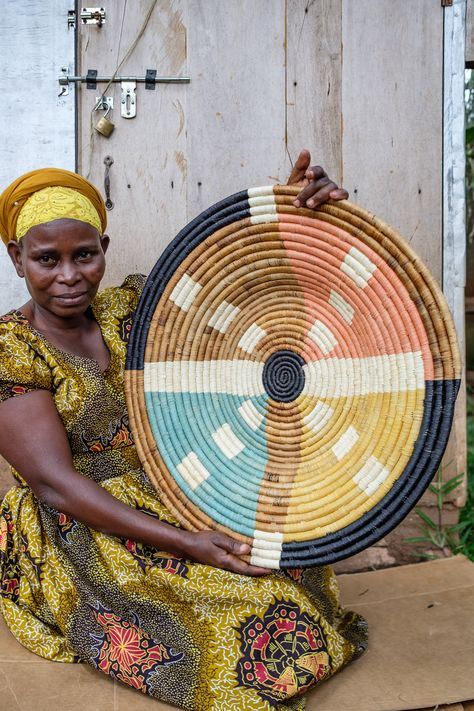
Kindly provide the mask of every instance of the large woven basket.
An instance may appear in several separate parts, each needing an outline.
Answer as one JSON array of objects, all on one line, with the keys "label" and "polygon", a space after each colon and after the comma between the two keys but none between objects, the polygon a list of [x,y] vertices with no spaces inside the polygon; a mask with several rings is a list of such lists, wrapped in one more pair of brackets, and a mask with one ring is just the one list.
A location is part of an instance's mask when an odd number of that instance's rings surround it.
[{"label": "large woven basket", "polygon": [[328,563],[355,554],[375,542],[398,524],[420,498],[438,467],[448,439],[461,370],[453,324],[442,293],[424,265],[398,233],[362,209],[348,202],[324,204],[317,212],[293,207],[296,188],[275,186],[250,189],[231,196],[199,215],[169,245],[148,278],[132,327],[125,382],[132,427],[143,465],[163,500],[182,525],[191,530],[215,528],[251,545],[250,562],[270,568],[306,567]]}]

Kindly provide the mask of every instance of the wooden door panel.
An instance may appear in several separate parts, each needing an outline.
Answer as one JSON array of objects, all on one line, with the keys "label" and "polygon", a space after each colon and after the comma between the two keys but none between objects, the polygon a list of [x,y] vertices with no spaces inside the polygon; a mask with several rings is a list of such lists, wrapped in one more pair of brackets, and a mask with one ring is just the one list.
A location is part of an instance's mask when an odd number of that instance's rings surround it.
[{"label": "wooden door panel", "polygon": [[[111,155],[114,161],[110,171],[113,208],[108,214],[111,243],[106,283],[117,283],[128,273],[137,272],[148,273],[162,249],[176,233],[177,227],[185,222],[185,206],[187,202],[187,183],[183,170],[186,160],[186,85],[157,84],[155,90],[146,90],[144,84],[137,84],[137,116],[131,120],[120,116],[120,84],[112,84],[105,94],[114,97],[114,108],[111,117],[116,129],[108,139],[102,136],[92,127],[103,113],[91,113],[97,98],[106,86],[99,84],[97,91],[88,89],[82,84],[79,96],[81,124],[79,148],[79,170],[99,187],[103,187],[105,155]],[[157,2],[147,26],[130,57],[120,69],[120,74],[144,75],[147,68],[156,69],[159,75],[186,75],[186,29],[183,20],[185,2]],[[91,26],[79,26],[82,74],[93,68],[103,75],[111,75],[139,32],[151,3],[143,1],[131,3],[119,0],[107,8],[107,20],[101,29]]]},{"label": "wooden door panel", "polygon": [[310,3],[299,0],[288,0],[286,28],[287,54],[287,137],[289,153],[293,158],[303,146],[311,148],[315,162],[322,163],[332,178],[342,182],[342,97],[341,90],[342,68],[341,20],[342,0],[320,0]]},{"label": "wooden door panel", "polygon": [[395,3],[390,0],[344,0],[342,30],[343,54],[342,88],[344,181],[352,199],[374,212],[401,232],[426,262],[437,279],[441,279],[442,245],[442,130],[443,12],[441,4],[428,0],[417,0],[407,3]]}]

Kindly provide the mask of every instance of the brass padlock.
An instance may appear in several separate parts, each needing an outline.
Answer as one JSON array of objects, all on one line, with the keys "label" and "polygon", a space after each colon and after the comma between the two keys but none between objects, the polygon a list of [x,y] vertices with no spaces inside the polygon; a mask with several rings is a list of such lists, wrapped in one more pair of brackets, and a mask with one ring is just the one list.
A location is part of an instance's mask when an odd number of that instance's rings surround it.
[{"label": "brass padlock", "polygon": [[99,120],[95,126],[95,128],[102,136],[109,137],[114,130],[115,126],[107,117],[111,110],[111,106],[107,106],[107,109],[104,115]]}]

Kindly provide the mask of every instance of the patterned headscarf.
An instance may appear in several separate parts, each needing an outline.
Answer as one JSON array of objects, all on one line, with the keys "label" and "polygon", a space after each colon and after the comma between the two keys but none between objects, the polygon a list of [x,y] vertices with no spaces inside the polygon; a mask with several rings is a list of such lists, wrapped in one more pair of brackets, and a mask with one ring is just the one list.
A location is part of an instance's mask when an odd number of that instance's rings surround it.
[{"label": "patterned headscarf", "polygon": [[21,239],[31,227],[58,219],[67,218],[83,221],[97,228],[100,235],[105,231],[107,220],[104,202],[99,192],[91,183],[81,176],[66,170],[54,168],[45,168],[26,173],[15,180],[0,196],[0,234],[3,242]]}]

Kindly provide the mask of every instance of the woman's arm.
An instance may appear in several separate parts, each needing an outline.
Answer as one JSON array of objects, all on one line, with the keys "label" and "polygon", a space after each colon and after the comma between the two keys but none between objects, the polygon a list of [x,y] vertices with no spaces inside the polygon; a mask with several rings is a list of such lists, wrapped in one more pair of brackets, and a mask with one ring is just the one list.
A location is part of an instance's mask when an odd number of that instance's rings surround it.
[{"label": "woman's arm", "polygon": [[175,555],[247,575],[265,575],[268,570],[249,565],[238,557],[249,552],[249,546],[242,544],[219,532],[207,531],[196,533],[188,532],[157,520],[121,502],[96,483],[79,473],[74,467],[66,432],[57,412],[51,394],[44,390],[37,390],[8,400],[0,404],[0,452],[21,475],[29,485],[38,499],[55,509],[70,516],[95,530],[138,541]]}]

